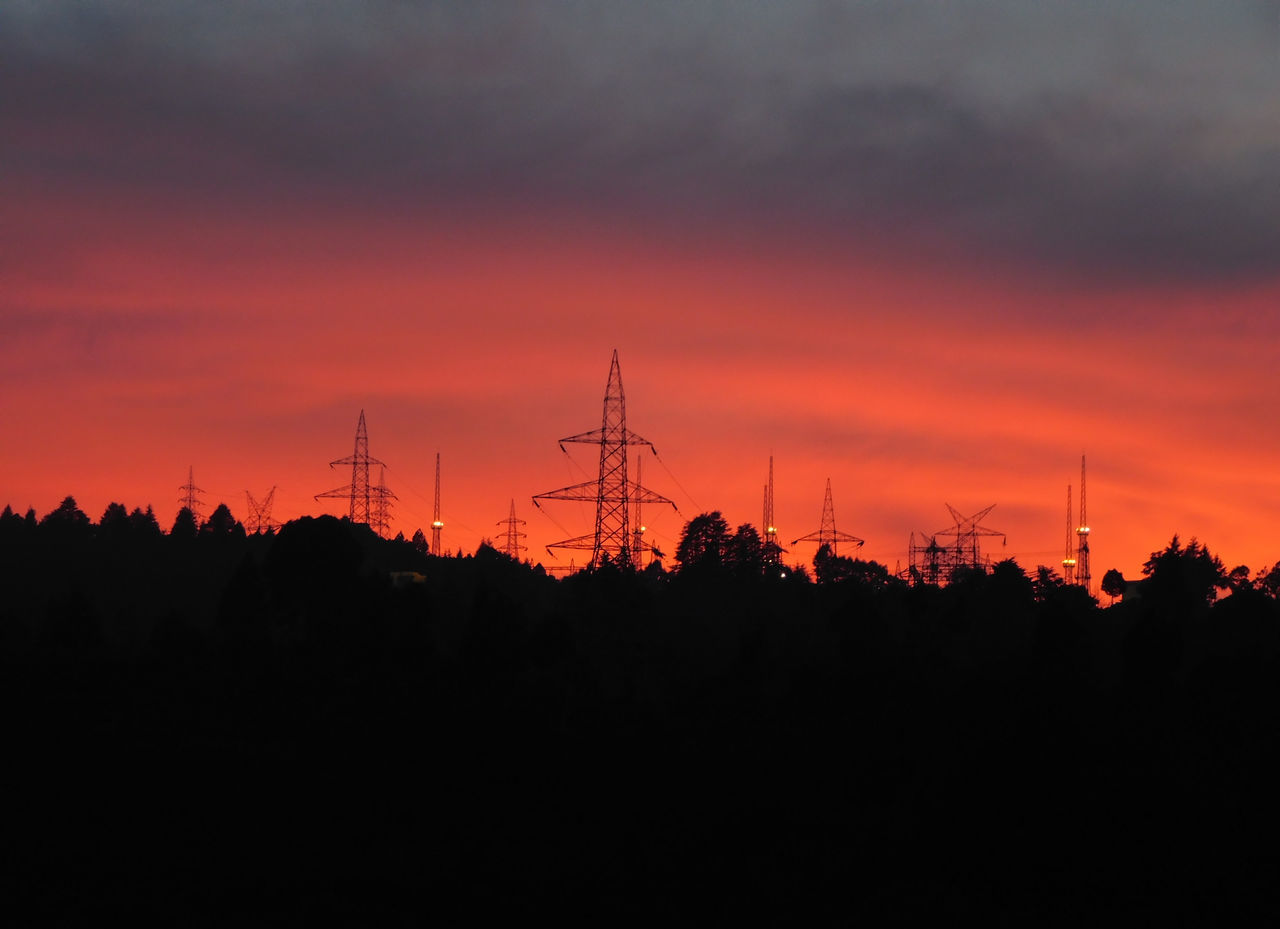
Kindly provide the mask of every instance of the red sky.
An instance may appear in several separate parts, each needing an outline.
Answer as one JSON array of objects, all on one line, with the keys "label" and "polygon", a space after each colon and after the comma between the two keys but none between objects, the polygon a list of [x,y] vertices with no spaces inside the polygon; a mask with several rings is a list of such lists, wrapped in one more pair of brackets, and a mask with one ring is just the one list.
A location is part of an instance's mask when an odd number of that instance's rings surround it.
[{"label": "red sky", "polygon": [[[358,137],[346,134],[365,101],[324,80],[269,97],[175,70],[140,8],[126,7],[113,44],[32,12],[10,32],[8,59],[31,93],[1,113],[12,168],[0,180],[4,209],[0,327],[7,353],[0,404],[0,502],[45,513],[70,493],[95,520],[110,501],[153,506],[167,527],[190,465],[209,509],[222,500],[244,518],[246,489],[260,499],[275,485],[277,520],[343,509],[311,498],[347,479],[326,463],[350,454],[357,415],[365,410],[372,454],[387,463],[396,530],[430,527],[434,453],[443,455],[444,546],[471,552],[516,502],[533,558],[552,565],[544,544],[591,530],[585,504],[530,505],[530,496],[594,476],[592,449],[555,440],[598,427],[611,350],[619,350],[630,425],[662,453],[644,461],[645,484],[676,501],[681,511],[645,514],[657,542],[671,554],[685,518],[716,508],[732,523],[758,523],[769,454],[776,456],[776,519],[786,541],[819,528],[824,480],[832,478],[838,527],[867,540],[863,556],[905,566],[909,533],[945,528],[948,502],[966,514],[997,504],[985,524],[1008,534],[986,550],[1032,566],[1061,560],[1066,488],[1088,454],[1094,583],[1112,566],[1130,576],[1175,533],[1198,537],[1226,562],[1259,568],[1280,559],[1276,363],[1280,342],[1280,264],[1275,227],[1256,220],[1274,200],[1274,135],[1256,133],[1255,72],[1233,72],[1235,93],[1176,159],[1160,142],[1179,119],[1209,113],[1208,102],[1165,100],[1155,81],[1134,79],[1108,110],[1085,78],[1010,58],[1002,81],[1028,74],[1058,93],[1053,114],[1015,121],[993,75],[967,71],[969,96],[940,103],[873,62],[837,80],[791,58],[776,64],[797,99],[764,106],[758,124],[732,81],[766,81],[741,50],[719,50],[692,96],[656,97],[624,118],[611,115],[611,79],[634,91],[639,80],[624,61],[607,81],[595,73],[613,34],[580,37],[581,65],[553,72],[539,42],[568,43],[567,32],[527,30],[459,72],[381,58],[389,72],[352,71],[378,89]],[[120,59],[122,45],[152,55],[157,73],[134,75],[143,100],[92,83],[94,67]],[[546,112],[515,106],[512,61],[547,64],[529,79],[569,97]],[[209,72],[242,84],[295,73],[294,64],[213,57]],[[810,100],[827,101],[810,141],[764,134],[774,115],[796,132]],[[440,47],[477,40],[469,24],[440,26]],[[1122,126],[1078,151],[1074,129]],[[367,61],[353,36],[338,60]],[[397,101],[413,88],[416,124]],[[727,115],[701,136],[713,103]],[[315,112],[345,128],[325,136]]]}]

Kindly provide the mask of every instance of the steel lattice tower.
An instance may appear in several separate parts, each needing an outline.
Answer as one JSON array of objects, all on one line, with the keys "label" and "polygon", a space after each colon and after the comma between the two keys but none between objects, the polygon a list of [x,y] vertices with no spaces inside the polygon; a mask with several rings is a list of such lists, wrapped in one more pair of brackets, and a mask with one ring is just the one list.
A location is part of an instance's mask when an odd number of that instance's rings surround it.
[{"label": "steel lattice tower", "polygon": [[341,465],[351,465],[352,473],[350,485],[315,495],[316,500],[331,498],[337,499],[349,498],[349,517],[351,522],[370,525],[374,510],[373,505],[376,493],[369,480],[369,468],[371,464],[384,465],[381,461],[370,457],[368,450],[368,438],[364,411],[361,410],[356,431],[354,452],[352,456],[331,462],[331,468]]},{"label": "steel lattice tower", "polygon": [[969,567],[982,570],[986,569],[987,561],[981,556],[979,538],[985,536],[999,536],[1006,539],[1004,532],[980,526],[981,520],[987,516],[996,504],[993,504],[969,517],[964,516],[949,504],[945,504],[955,521],[954,527],[937,532],[934,536],[954,537],[956,541],[952,549],[954,553],[952,568],[961,567]]},{"label": "steel lattice tower", "polygon": [[794,540],[792,544],[812,541],[818,543],[819,547],[827,545],[833,558],[838,554],[837,547],[839,542],[853,543],[857,547],[861,547],[865,541],[853,535],[836,530],[830,478],[827,478],[821,525],[819,530]]},{"label": "steel lattice tower", "polygon": [[440,453],[437,451],[435,468],[434,503],[432,530],[432,537],[430,553],[434,555],[441,555],[441,531],[444,525],[441,518],[440,497]]},{"label": "steel lattice tower", "polygon": [[771,454],[769,459],[768,482],[764,485],[763,502],[763,524],[764,534],[763,557],[766,570],[781,563],[781,554],[787,551],[777,541],[778,533],[774,516],[774,458]]},{"label": "steel lattice tower", "polygon": [[183,495],[179,500],[180,505],[189,510],[198,526],[203,522],[200,512],[201,502],[198,495],[205,492],[194,484],[193,473],[193,466],[189,466],[188,482],[177,489],[183,490]]},{"label": "steel lattice tower", "polygon": [[603,407],[602,426],[598,429],[561,439],[561,449],[566,442],[599,445],[599,478],[533,496],[534,505],[540,507],[539,500],[563,500],[593,502],[596,506],[594,533],[553,543],[546,548],[589,549],[592,553],[589,568],[598,568],[606,558],[618,565],[632,565],[633,540],[629,529],[632,502],[675,504],[668,499],[627,479],[628,448],[644,445],[653,449],[652,443],[629,430],[626,425],[625,402],[617,351],[614,349]]},{"label": "steel lattice tower", "polygon": [[279,523],[273,520],[271,514],[276,487],[273,486],[262,502],[256,500],[249,491],[245,490],[248,511],[250,515],[246,527],[247,531],[251,534],[260,534],[279,527]]},{"label": "steel lattice tower", "polygon": [[1068,483],[1066,501],[1066,538],[1063,562],[1062,560],[1064,581],[1068,586],[1074,583],[1077,560],[1073,551],[1072,538],[1076,525],[1073,518],[1072,497],[1072,488]]},{"label": "steel lattice tower", "polygon": [[517,562],[521,561],[521,552],[527,550],[527,546],[523,545],[520,540],[526,538],[526,533],[519,531],[518,527],[525,525],[527,521],[516,518],[514,499],[512,499],[508,519],[497,522],[497,526],[506,526],[504,542],[500,550]]},{"label": "steel lattice tower", "polygon": [[[910,575],[914,583],[944,584],[949,582],[957,570],[963,568],[985,571],[989,568],[989,559],[981,554],[979,537],[998,536],[1005,540],[1005,533],[982,526],[981,521],[994,509],[995,503],[967,518],[949,504],[945,504],[954,521],[954,525],[931,534],[922,534],[925,544],[918,544],[914,533],[911,538],[911,562]],[[939,544],[938,537],[955,539],[954,543]]]},{"label": "steel lattice tower", "polygon": [[1089,542],[1090,528],[1088,524],[1086,512],[1086,466],[1085,457],[1082,453],[1081,464],[1080,517],[1077,529],[1076,579],[1078,584],[1091,594],[1091,576],[1089,560]]}]

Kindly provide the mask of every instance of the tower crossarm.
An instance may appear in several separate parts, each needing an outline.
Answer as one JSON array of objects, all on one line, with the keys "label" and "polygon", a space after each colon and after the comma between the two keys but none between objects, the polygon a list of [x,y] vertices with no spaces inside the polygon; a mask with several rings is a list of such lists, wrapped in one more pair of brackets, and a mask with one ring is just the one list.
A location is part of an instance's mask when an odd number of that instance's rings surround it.
[{"label": "tower crossarm", "polygon": [[627,445],[648,446],[657,454],[652,442],[629,430],[621,431],[614,429],[596,429],[590,431],[559,439],[559,444],[570,443],[575,443],[599,445],[603,443],[611,445]]},{"label": "tower crossarm", "polygon": [[844,531],[826,532],[819,530],[793,540],[790,544],[794,545],[803,542],[816,542],[820,543],[829,541],[846,542],[862,546],[866,541]]},{"label": "tower crossarm", "polygon": [[384,462],[370,456],[348,456],[348,457],[330,462],[331,468],[341,465],[345,466],[362,465],[364,464],[385,466]]},{"label": "tower crossarm", "polygon": [[532,501],[534,505],[540,508],[539,500],[559,500],[593,502],[597,501],[600,496],[599,485],[597,481],[588,481],[533,496]]},{"label": "tower crossarm", "polygon": [[649,489],[636,484],[629,484],[629,493],[625,496],[618,494],[600,493],[599,481],[588,481],[532,496],[533,503],[540,508],[539,500],[555,500],[614,503],[622,503],[625,499],[633,502],[638,499],[642,504],[667,504],[676,507],[673,501]]}]

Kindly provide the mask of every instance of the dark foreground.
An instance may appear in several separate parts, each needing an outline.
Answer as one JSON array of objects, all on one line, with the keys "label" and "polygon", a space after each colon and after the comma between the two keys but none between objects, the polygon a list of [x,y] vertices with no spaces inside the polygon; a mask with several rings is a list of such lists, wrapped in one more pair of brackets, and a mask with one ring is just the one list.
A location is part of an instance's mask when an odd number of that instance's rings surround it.
[{"label": "dark foreground", "polygon": [[863,579],[803,587],[612,574],[557,583],[491,553],[465,559],[424,559],[423,580],[400,588],[358,551],[320,570],[310,539],[301,558],[263,552],[233,563],[186,607],[156,612],[145,634],[126,641],[115,632],[149,610],[113,614],[102,595],[70,591],[5,614],[0,694],[4,740],[4,900],[33,924],[94,924],[113,916],[194,926],[307,924],[408,925],[545,915],[566,922],[708,924],[751,915],[846,923],[914,924],[968,916],[996,925],[1260,923],[1280,915],[1275,887],[1280,708],[1275,603],[1264,598],[1184,608],[1158,599],[1103,611],[1006,573],[941,590],[908,590]]}]

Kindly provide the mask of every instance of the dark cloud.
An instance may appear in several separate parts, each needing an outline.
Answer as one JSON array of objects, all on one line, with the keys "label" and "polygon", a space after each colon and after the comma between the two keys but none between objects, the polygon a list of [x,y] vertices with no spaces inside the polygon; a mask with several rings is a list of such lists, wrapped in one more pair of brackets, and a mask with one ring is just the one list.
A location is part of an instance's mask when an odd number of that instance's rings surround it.
[{"label": "dark cloud", "polygon": [[0,73],[11,92],[0,106],[4,162],[17,182],[140,185],[252,197],[267,189],[367,194],[423,203],[482,197],[646,213],[784,217],[828,231],[866,232],[993,259],[1034,259],[1070,272],[1206,277],[1271,275],[1279,271],[1280,47],[1274,3],[1241,4],[1207,17],[1193,3],[1077,4],[974,3],[962,17],[947,4],[730,3],[552,4],[381,3],[17,4],[0,13]]}]

